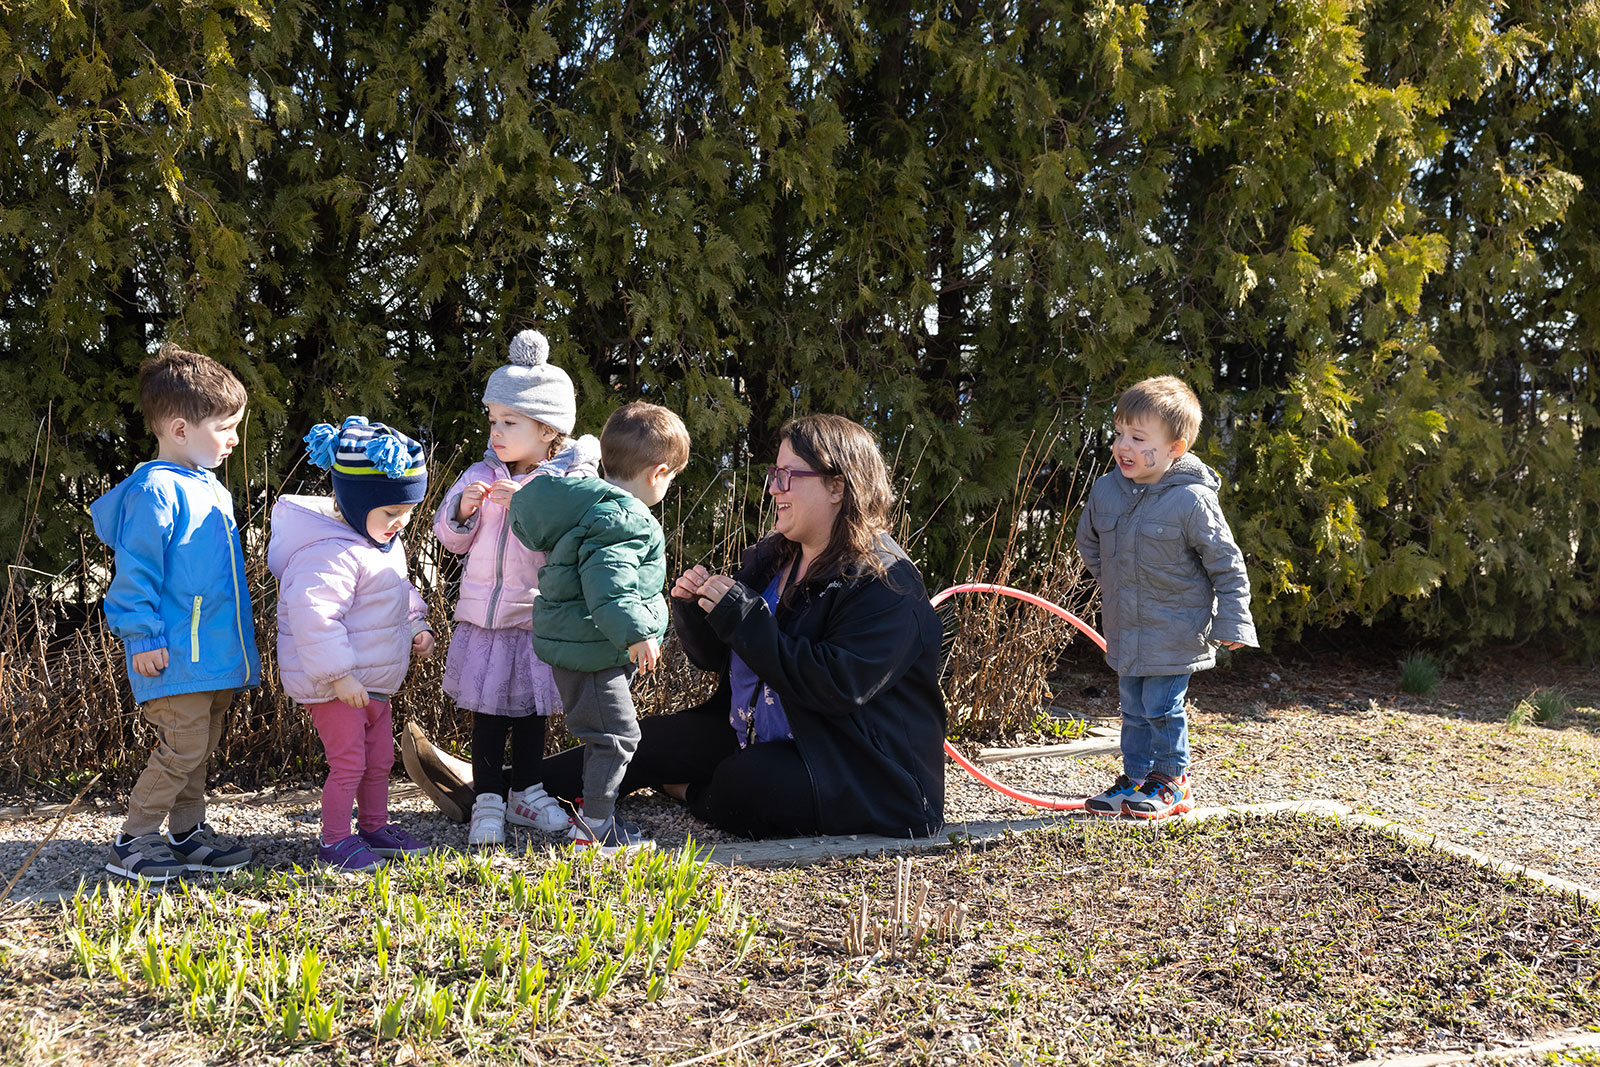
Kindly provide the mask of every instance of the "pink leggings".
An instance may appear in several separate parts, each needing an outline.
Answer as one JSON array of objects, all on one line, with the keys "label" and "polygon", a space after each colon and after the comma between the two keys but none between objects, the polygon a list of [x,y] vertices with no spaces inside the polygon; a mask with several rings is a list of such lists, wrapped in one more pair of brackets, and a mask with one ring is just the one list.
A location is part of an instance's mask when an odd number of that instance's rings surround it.
[{"label": "pink leggings", "polygon": [[336,700],[310,706],[311,717],[324,746],[329,769],[322,796],[322,844],[331,845],[351,836],[350,819],[353,802],[359,811],[357,822],[361,830],[372,832],[388,823],[387,804],[388,784],[395,751],[390,701],[374,697],[365,708],[357,708]]}]

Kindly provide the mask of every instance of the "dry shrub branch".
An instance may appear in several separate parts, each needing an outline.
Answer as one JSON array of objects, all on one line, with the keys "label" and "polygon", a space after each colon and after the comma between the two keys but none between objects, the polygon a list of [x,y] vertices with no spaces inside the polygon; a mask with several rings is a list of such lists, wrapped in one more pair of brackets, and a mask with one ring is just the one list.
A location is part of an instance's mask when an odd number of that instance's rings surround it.
[{"label": "dry shrub branch", "polygon": [[[126,789],[142,769],[155,737],[132,700],[121,642],[109,632],[99,605],[113,571],[110,551],[87,534],[78,567],[28,588],[14,577],[0,607],[0,734],[11,741],[0,761],[0,784],[72,794],[74,782],[99,771],[107,788]],[[946,665],[951,733],[974,740],[991,740],[1030,728],[1047,693],[1047,679],[1058,652],[1074,634],[1070,627],[1037,608],[985,596],[958,599],[959,632]],[[276,660],[277,584],[266,568],[269,501],[290,488],[283,483],[264,493],[258,481],[245,487],[252,503],[240,516],[263,684],[237,698],[214,764],[224,779],[241,788],[308,779],[322,770],[322,749],[308,716],[279,687]],[[1056,442],[1045,442],[1024,466],[1011,495],[975,530],[964,565],[966,580],[1017,584],[1083,614],[1090,606],[1064,507],[1040,503],[1075,482],[1077,471],[1054,468],[1048,459]],[[413,577],[427,604],[439,646],[431,659],[414,662],[405,686],[393,701],[397,721],[415,721],[444,745],[463,751],[470,735],[470,716],[454,707],[441,688],[460,563],[431,534],[431,515],[467,459],[459,452],[435,463],[429,491],[405,537]],[[741,551],[767,527],[759,470],[725,471],[697,496],[670,503],[662,517],[669,530],[669,574],[697,562],[728,574],[737,568]],[[690,665],[675,641],[668,639],[661,668],[634,683],[641,715],[684,708],[710,695],[716,679]],[[683,533],[691,515],[710,520],[710,546],[686,544]],[[917,538],[903,513],[897,519],[899,541],[915,556]],[[557,722],[548,733],[552,751],[572,742]],[[72,603],[89,605],[85,618],[73,617]],[[313,480],[304,491],[327,491]]]}]

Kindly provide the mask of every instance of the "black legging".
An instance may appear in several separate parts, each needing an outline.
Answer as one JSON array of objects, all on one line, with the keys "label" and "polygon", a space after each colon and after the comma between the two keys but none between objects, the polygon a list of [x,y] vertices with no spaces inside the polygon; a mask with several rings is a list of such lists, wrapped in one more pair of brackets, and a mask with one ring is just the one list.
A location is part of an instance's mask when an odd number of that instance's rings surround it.
[{"label": "black legging", "polygon": [[[687,802],[692,814],[719,829],[752,838],[804,835],[818,832],[810,776],[793,741],[766,742],[740,749],[726,714],[694,709],[640,719],[641,740],[622,780],[619,795],[668,783],[688,783]],[[577,746],[547,758],[543,764],[543,779],[547,793],[570,802],[582,793],[583,748]]]},{"label": "black legging", "polygon": [[539,770],[546,737],[546,718],[537,714],[515,717],[474,712],[471,752],[475,794],[505,795],[506,789],[503,768],[508,733],[511,741],[510,789],[523,790],[540,781]]}]

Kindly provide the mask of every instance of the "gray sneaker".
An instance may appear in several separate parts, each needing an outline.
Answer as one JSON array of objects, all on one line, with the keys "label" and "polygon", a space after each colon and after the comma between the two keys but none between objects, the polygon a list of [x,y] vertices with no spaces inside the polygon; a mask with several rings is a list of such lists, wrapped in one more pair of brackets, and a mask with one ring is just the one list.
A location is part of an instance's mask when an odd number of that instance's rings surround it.
[{"label": "gray sneaker", "polygon": [[574,817],[568,837],[570,844],[576,848],[595,848],[600,854],[608,856],[621,852],[629,854],[643,850],[655,849],[656,842],[644,834],[638,826],[613,817],[601,823],[591,823],[579,815]]},{"label": "gray sneaker", "polygon": [[253,856],[253,849],[248,846],[225,840],[216,833],[209,823],[202,823],[183,838],[166,837],[169,849],[189,871],[206,871],[215,872],[232,870],[249,863]]},{"label": "gray sneaker", "polygon": [[152,882],[165,882],[182,874],[186,869],[185,861],[175,856],[164,834],[155,832],[134,837],[120,844],[115,838],[108,851],[105,868],[108,872],[129,879],[143,878]]}]

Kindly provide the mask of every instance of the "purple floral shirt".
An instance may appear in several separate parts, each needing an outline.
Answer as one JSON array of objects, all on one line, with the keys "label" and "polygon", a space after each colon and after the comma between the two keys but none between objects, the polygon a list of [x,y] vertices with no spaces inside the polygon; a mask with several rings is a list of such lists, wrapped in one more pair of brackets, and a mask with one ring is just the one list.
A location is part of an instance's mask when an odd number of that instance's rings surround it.
[{"label": "purple floral shirt", "polygon": [[[794,739],[779,696],[758,677],[736,652],[731,652],[729,674],[732,695],[730,721],[742,749],[756,743]],[[775,612],[778,598],[779,576],[774,577],[762,595],[769,609]]]}]

